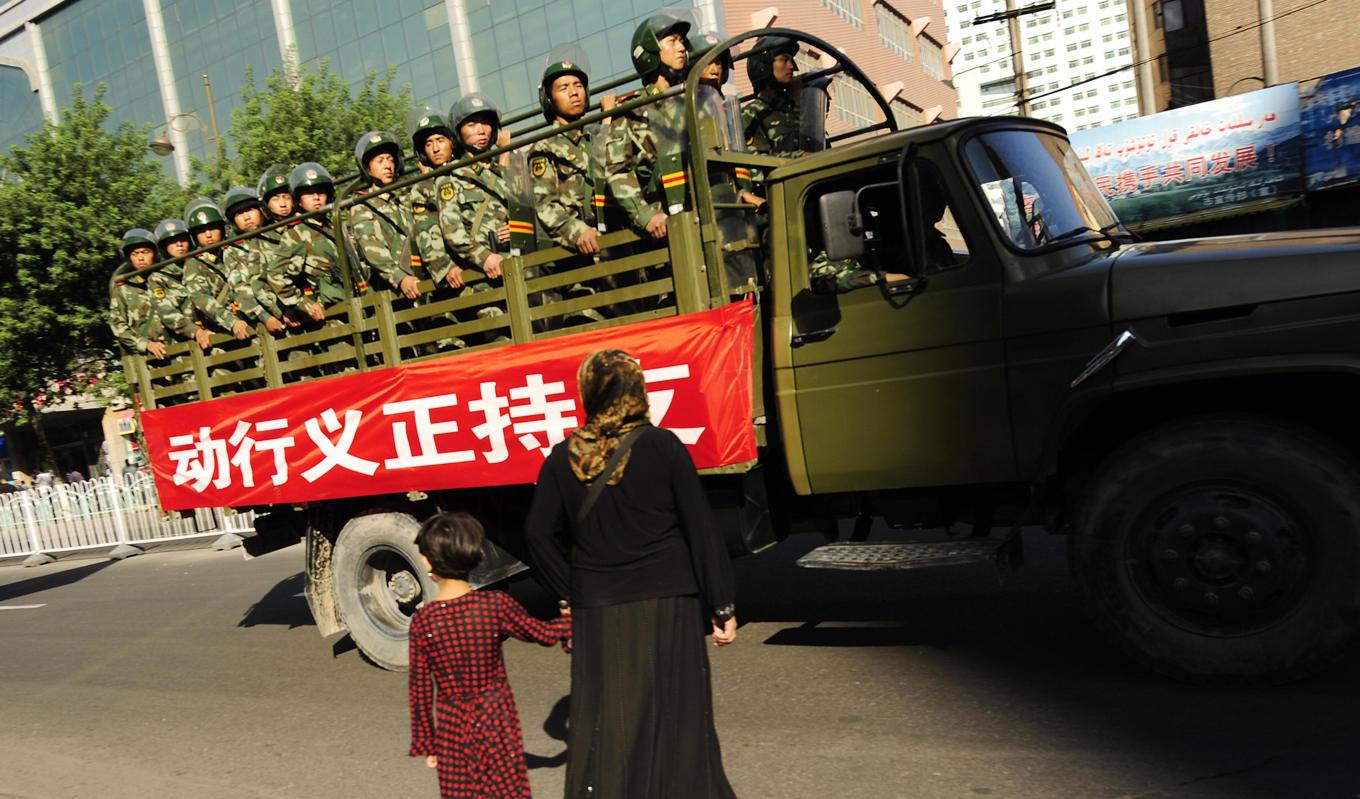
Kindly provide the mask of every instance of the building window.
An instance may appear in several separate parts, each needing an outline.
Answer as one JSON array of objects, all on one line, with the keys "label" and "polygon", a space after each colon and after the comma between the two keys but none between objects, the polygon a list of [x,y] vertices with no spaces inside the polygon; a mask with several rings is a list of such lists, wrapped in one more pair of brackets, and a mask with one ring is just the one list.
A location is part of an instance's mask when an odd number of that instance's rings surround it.
[{"label": "building window", "polygon": [[822,4],[838,16],[858,28],[863,29],[863,22],[860,12],[860,5],[859,0],[822,0]]},{"label": "building window", "polygon": [[943,56],[941,46],[930,39],[922,37],[919,41],[919,48],[922,68],[926,74],[938,80],[942,80],[944,76]]},{"label": "building window", "polygon": [[892,10],[885,3],[881,2],[875,5],[875,10],[880,39],[885,48],[907,60],[912,60],[913,56],[910,45],[912,38],[908,22]]},{"label": "building window", "polygon": [[832,98],[832,109],[840,120],[855,128],[873,125],[877,120],[877,105],[869,93],[857,81],[839,76],[833,82],[831,94]]},{"label": "building window", "polygon": [[890,105],[896,122],[899,129],[906,129],[924,124],[924,116],[923,111],[900,100],[894,100]]}]

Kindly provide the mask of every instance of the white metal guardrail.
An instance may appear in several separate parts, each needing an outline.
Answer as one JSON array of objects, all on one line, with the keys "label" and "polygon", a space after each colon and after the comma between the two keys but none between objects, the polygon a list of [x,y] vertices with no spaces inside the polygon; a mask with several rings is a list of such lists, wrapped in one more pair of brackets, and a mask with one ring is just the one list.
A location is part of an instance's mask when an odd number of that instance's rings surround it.
[{"label": "white metal guardrail", "polygon": [[116,547],[116,555],[136,554],[140,545],[199,537],[252,532],[254,512],[234,513],[219,508],[199,509],[186,516],[160,511],[154,482],[150,476],[140,475],[128,481],[112,476],[72,483],[0,494],[0,558],[29,555],[29,562],[45,562],[57,554],[93,548]]}]

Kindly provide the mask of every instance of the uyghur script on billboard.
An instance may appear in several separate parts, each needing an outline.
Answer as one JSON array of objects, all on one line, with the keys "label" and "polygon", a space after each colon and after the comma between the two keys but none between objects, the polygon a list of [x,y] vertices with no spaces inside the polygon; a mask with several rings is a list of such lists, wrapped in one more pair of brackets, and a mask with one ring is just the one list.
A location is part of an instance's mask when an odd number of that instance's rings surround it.
[{"label": "uyghur script on billboard", "polygon": [[1360,182],[1360,99],[1360,67],[1324,76],[1311,90],[1303,93],[1300,99],[1303,135],[1303,148],[1308,190],[1329,188]]},{"label": "uyghur script on billboard", "polygon": [[1070,136],[1075,150],[1121,221],[1132,227],[1188,222],[1229,209],[1241,209],[1290,197],[1304,191],[1298,83],[1291,83],[1075,133]]}]

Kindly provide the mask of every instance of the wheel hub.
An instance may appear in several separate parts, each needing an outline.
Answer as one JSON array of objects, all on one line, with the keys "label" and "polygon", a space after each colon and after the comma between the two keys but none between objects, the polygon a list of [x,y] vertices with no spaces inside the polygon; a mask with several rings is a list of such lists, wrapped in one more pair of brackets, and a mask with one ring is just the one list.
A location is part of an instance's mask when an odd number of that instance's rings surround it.
[{"label": "wheel hub", "polygon": [[1308,560],[1300,526],[1290,514],[1258,492],[1240,487],[1204,486],[1188,489],[1151,506],[1131,535],[1125,561],[1139,590],[1154,607],[1179,625],[1198,632],[1223,635],[1247,634],[1274,623],[1294,606],[1306,581]]},{"label": "wheel hub", "polygon": [[392,575],[388,581],[388,587],[399,602],[408,603],[419,597],[421,589],[418,579],[411,572],[402,570]]}]

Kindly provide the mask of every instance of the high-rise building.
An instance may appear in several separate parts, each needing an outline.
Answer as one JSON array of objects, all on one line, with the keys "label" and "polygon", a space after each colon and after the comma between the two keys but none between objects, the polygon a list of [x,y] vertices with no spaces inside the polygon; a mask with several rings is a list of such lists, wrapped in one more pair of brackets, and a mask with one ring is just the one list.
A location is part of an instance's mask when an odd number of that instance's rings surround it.
[{"label": "high-rise building", "polygon": [[[113,108],[112,122],[160,125],[171,119],[191,121],[170,126],[175,171],[182,179],[188,174],[190,154],[208,158],[210,141],[191,120],[210,118],[203,76],[210,76],[216,118],[226,128],[249,66],[258,81],[286,64],[314,65],[324,59],[346,80],[358,83],[368,71],[396,67],[395,86],[410,84],[415,101],[443,109],[468,90],[487,92],[511,111],[535,107],[538,74],[548,50],[562,43],[577,43],[589,57],[596,81],[631,73],[630,40],[638,21],[662,8],[655,0],[616,3],[603,0],[519,0],[514,3],[485,0],[14,0],[0,7],[0,147],[9,147],[69,103],[73,84],[108,84],[106,100]],[[731,34],[772,24],[799,27],[824,37],[862,63],[872,80],[890,93],[900,123],[913,124],[954,115],[941,0],[799,0],[775,6],[719,0],[698,0],[687,7],[703,28]],[[853,121],[868,110],[853,87],[832,95],[834,117]]]},{"label": "high-rise building", "polygon": [[[1031,116],[1063,125],[1070,130],[1082,130],[1138,116],[1139,110],[1133,70],[1133,49],[1125,0],[1057,0],[1053,9],[1021,16],[1019,46],[1028,83]],[[1018,101],[1008,22],[973,23],[978,17],[1007,10],[1005,0],[947,0],[948,26],[962,48],[954,62],[954,84],[959,96],[959,116],[1018,114]]]},{"label": "high-rise building", "polygon": [[1150,113],[1289,82],[1305,82],[1360,65],[1360,37],[1348,35],[1360,14],[1360,0],[1129,0],[1145,10],[1131,19],[1136,37],[1145,41],[1147,65],[1140,69],[1138,77],[1140,92],[1155,101],[1144,111]]}]

